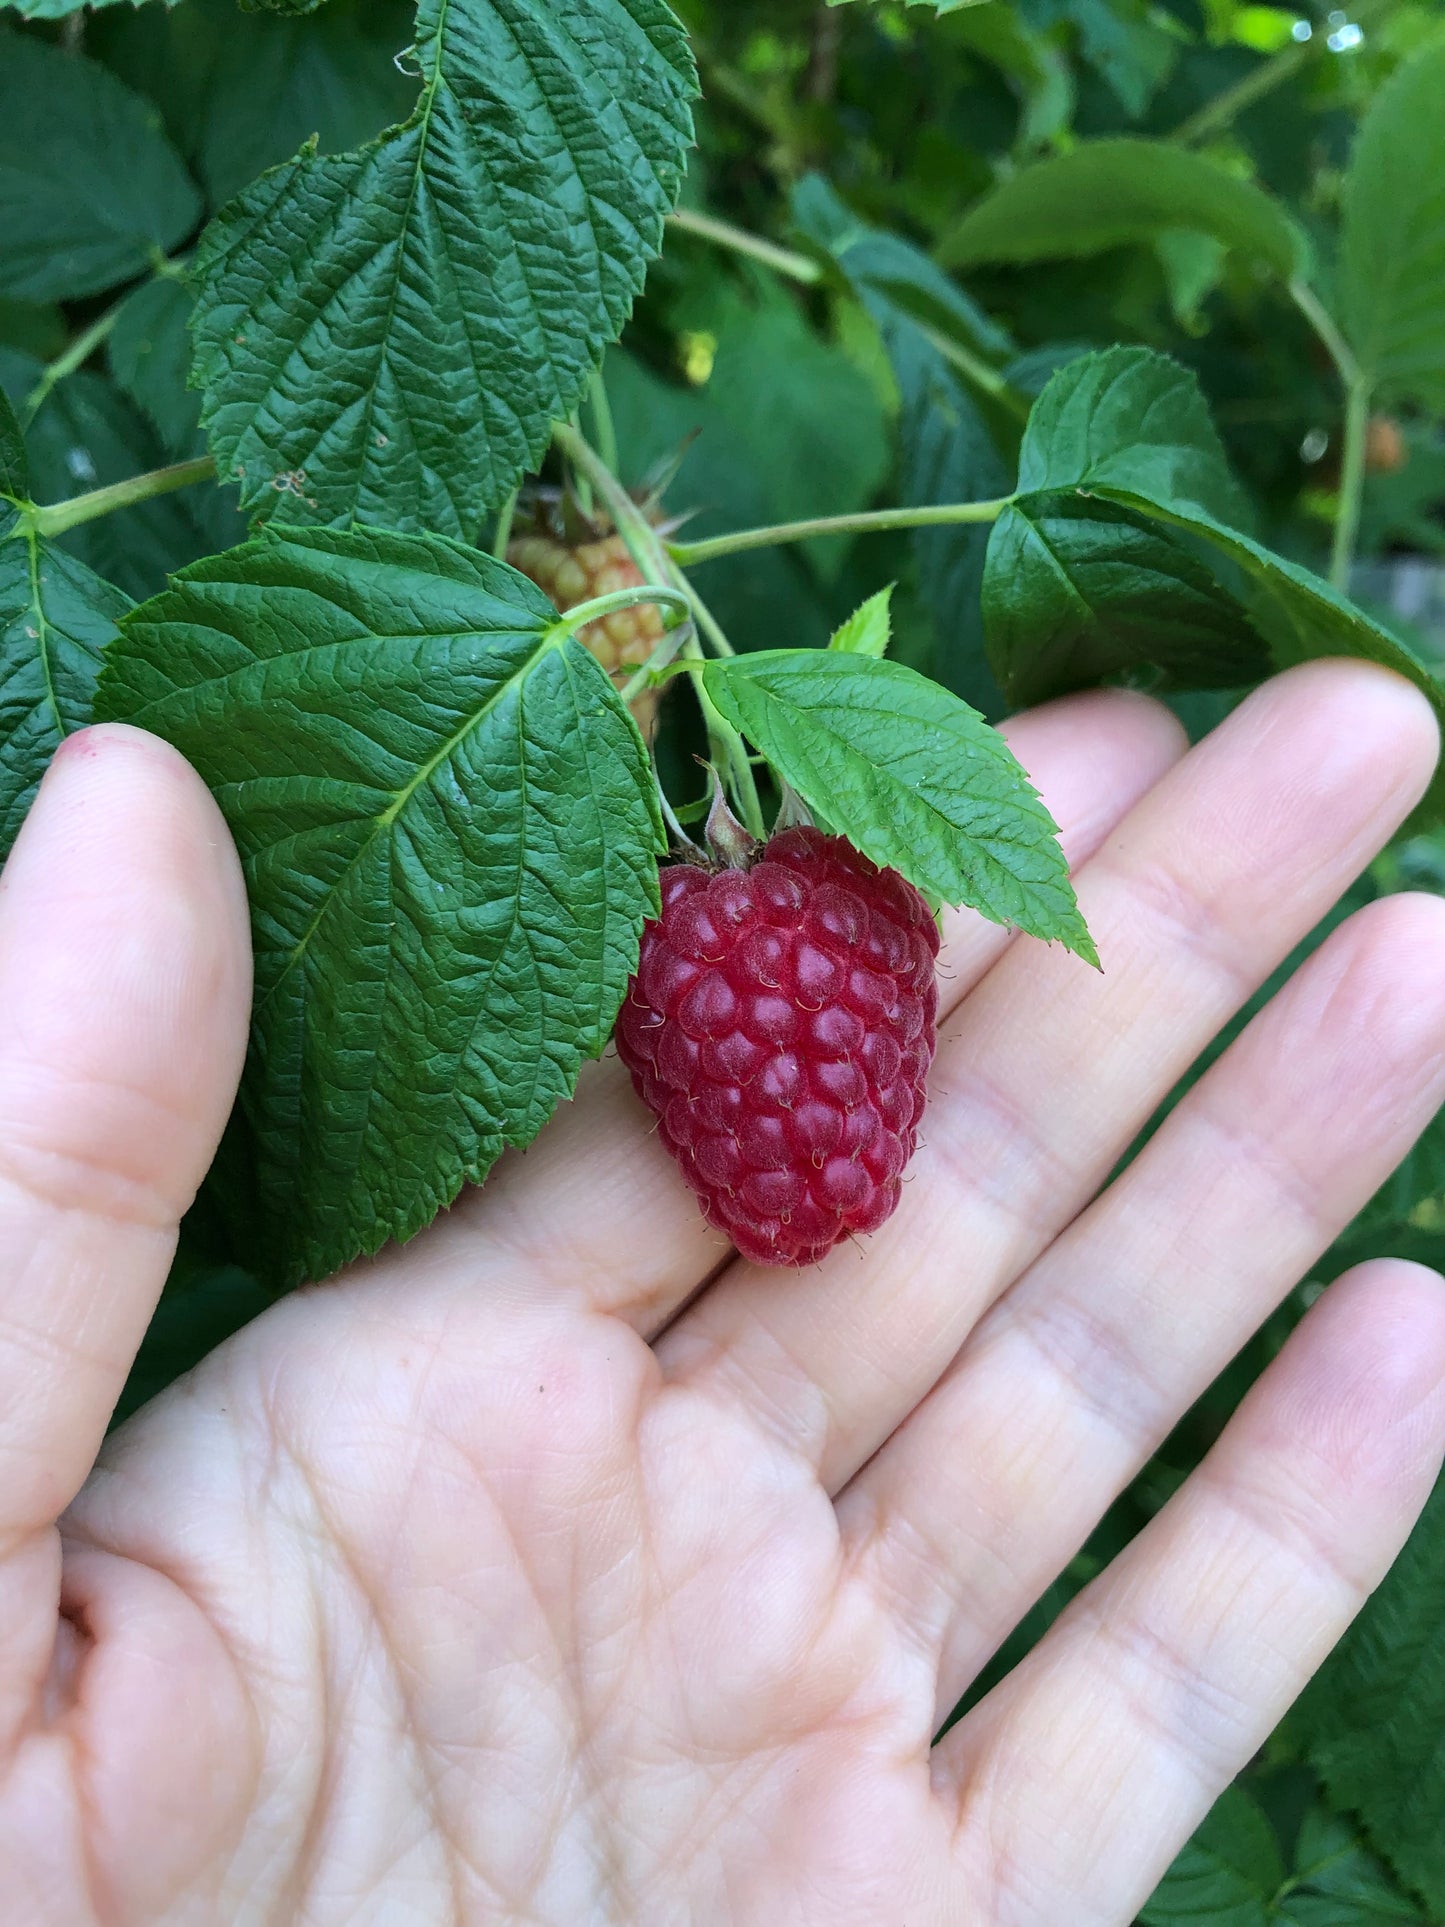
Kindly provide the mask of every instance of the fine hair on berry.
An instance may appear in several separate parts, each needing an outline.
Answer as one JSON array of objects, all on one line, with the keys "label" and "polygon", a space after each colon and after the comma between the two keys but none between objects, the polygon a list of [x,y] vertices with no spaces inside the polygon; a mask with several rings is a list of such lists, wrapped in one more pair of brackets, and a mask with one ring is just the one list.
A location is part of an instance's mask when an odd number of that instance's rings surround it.
[{"label": "fine hair on berry", "polygon": [[662,870],[660,916],[645,926],[638,969],[619,1015],[615,1042],[639,1094],[658,1119],[659,1135],[712,1222],[748,1260],[769,1266],[813,1264],[846,1237],[878,1230],[900,1203],[902,1174],[914,1153],[936,1041],[938,931],[925,899],[896,871],[880,869],[844,840],[810,828],[791,828],[772,837],[751,867],[714,870],[683,862]]}]

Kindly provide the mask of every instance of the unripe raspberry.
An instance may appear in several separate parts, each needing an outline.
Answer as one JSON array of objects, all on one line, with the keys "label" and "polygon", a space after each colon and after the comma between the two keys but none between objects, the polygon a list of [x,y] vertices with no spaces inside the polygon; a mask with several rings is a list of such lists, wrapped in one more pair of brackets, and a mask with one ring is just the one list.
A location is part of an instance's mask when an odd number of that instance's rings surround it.
[{"label": "unripe raspberry", "polygon": [[938,932],[924,898],[895,871],[879,869],[842,839],[801,827],[773,836],[752,868],[713,871],[682,863],[662,871],[662,915],[645,927],[638,970],[619,1016],[615,1042],[640,1095],[659,1120],[659,1135],[715,1225],[754,1263],[799,1266],[815,1262],[846,1236],[879,1229],[899,1203],[901,1177],[914,1151],[936,1039]]},{"label": "unripe raspberry", "polygon": [[[507,561],[537,584],[563,614],[583,603],[622,588],[640,586],[643,580],[620,535],[615,534],[574,544],[548,532],[518,534],[508,546]],[[577,636],[621,688],[636,667],[646,662],[664,636],[662,616],[654,604],[642,604],[584,625]],[[633,713],[645,735],[651,732],[660,692],[647,689],[632,703]]]}]

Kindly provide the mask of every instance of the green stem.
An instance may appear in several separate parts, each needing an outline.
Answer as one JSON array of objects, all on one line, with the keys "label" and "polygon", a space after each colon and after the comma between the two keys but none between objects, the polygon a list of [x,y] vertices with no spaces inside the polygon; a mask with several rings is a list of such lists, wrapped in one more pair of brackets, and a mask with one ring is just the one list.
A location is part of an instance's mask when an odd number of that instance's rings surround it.
[{"label": "green stem", "polygon": [[692,210],[679,208],[668,217],[669,225],[767,265],[786,277],[805,285],[815,285],[823,279],[824,270],[820,263],[806,255],[780,246],[720,219]]},{"label": "green stem", "polygon": [[573,635],[592,622],[644,604],[654,604],[677,617],[674,627],[689,621],[693,612],[687,595],[669,587],[646,583],[620,589],[591,599],[568,610],[553,627],[551,633]]},{"label": "green stem", "polygon": [[1334,319],[1311,287],[1301,277],[1293,277],[1287,285],[1290,297],[1328,352],[1343,384],[1348,390],[1361,379],[1361,370],[1353,352]]},{"label": "green stem", "polygon": [[[752,835],[760,841],[767,839],[760,800],[752,767],[743,739],[718,711],[700,675],[695,673],[692,680],[706,727],[713,759],[724,769],[745,825]],[[695,643],[682,653],[686,661],[700,665],[705,661],[700,646]]]},{"label": "green stem", "polygon": [[32,514],[33,527],[40,536],[53,538],[73,528],[134,505],[214,478],[216,471],[213,459],[207,456],[144,474],[54,505],[36,508]]},{"label": "green stem", "polygon": [[1360,376],[1349,387],[1346,403],[1341,473],[1330,568],[1330,584],[1343,593],[1348,593],[1353,568],[1361,511],[1366,462],[1371,385]]},{"label": "green stem", "polygon": [[688,568],[729,555],[834,534],[858,534],[995,521],[1013,498],[1004,497],[991,500],[917,508],[881,510],[814,519],[739,531],[691,543],[669,543],[669,555],[680,567]]},{"label": "green stem", "polygon": [[667,632],[648,658],[623,685],[620,692],[623,702],[629,704],[668,669],[681,649],[685,647],[695,633],[690,622],[684,621]]},{"label": "green stem", "polygon": [[29,427],[55,387],[83,365],[112,332],[126,297],[108,307],[87,329],[76,336],[61,354],[45,368],[35,386],[23,402],[20,414],[22,428]]},{"label": "green stem", "polygon": [[680,567],[669,559],[669,579],[688,594],[693,604],[694,616],[699,628],[707,638],[715,654],[724,658],[733,656],[735,651],[721,626],[694,586],[686,577]]},{"label": "green stem", "polygon": [[1032,409],[1032,399],[1011,385],[1001,371],[951,337],[914,318],[912,323],[936,351],[963,374],[974,387],[997,401],[1020,421],[1026,421]]},{"label": "green stem", "polygon": [[1230,125],[1239,114],[1289,80],[1313,56],[1313,41],[1290,44],[1262,62],[1206,103],[1177,127],[1168,138],[1175,145],[1191,145]]},{"label": "green stem", "polygon": [[498,513],[493,537],[492,552],[494,558],[505,561],[511,540],[519,498],[519,490],[513,489],[503,503]]},{"label": "green stem", "polygon": [[618,467],[618,446],[611,406],[602,372],[599,368],[594,371],[590,379],[589,392],[594,437],[600,462],[611,472],[615,473]]},{"label": "green stem", "polygon": [[669,574],[667,552],[651,523],[612,471],[571,423],[558,423],[553,428],[553,441],[579,474],[585,478],[606,505],[613,522],[635,564],[644,578],[663,581]]}]

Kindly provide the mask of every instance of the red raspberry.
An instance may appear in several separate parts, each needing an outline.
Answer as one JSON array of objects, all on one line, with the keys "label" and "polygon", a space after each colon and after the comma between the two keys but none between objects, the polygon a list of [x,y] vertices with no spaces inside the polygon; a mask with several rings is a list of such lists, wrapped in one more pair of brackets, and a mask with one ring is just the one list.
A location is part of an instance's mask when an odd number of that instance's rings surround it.
[{"label": "red raspberry", "polygon": [[899,1204],[901,1176],[914,1151],[936,1039],[938,933],[923,897],[895,871],[879,869],[842,839],[802,827],[773,836],[752,868],[713,872],[685,863],[663,869],[661,915],[644,930],[639,967],[619,1017],[615,1041],[640,1095],[659,1120],[659,1134],[714,1223],[746,1258],[761,1264],[802,1266],[816,1261],[849,1234],[879,1229]]}]

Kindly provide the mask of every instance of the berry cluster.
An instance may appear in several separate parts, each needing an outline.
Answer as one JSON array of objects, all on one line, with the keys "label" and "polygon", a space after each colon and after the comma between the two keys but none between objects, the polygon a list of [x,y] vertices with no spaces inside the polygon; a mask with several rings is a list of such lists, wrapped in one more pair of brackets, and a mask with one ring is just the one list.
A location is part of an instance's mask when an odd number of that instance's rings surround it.
[{"label": "berry cluster", "polygon": [[[583,603],[616,590],[638,586],[644,581],[619,534],[573,542],[542,529],[517,535],[508,547],[507,561],[538,585],[563,614]],[[577,637],[619,686],[653,653],[665,631],[657,606],[648,603],[587,623]],[[660,692],[645,689],[633,703],[633,713],[645,734],[651,734]]]},{"label": "berry cluster", "polygon": [[659,1119],[659,1133],[713,1223],[754,1263],[799,1266],[815,1262],[846,1236],[880,1228],[899,1203],[901,1176],[914,1150],[936,1038],[938,932],[924,899],[897,872],[879,869],[840,838],[802,827],[774,835],[753,867],[715,872],[684,863],[662,871],[662,914],[645,929],[639,966],[617,1024],[617,1046],[640,1094]]}]

